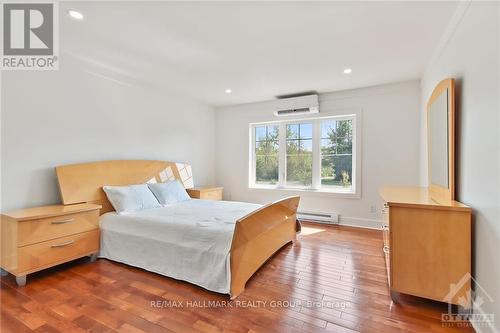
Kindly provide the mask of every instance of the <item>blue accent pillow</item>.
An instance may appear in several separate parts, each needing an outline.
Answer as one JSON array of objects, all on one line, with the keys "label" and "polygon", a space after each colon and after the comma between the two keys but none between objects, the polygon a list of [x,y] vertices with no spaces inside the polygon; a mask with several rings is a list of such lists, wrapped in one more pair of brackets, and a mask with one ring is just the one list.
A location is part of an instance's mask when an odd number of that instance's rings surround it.
[{"label": "blue accent pillow", "polygon": [[141,185],[119,186],[103,186],[103,189],[108,199],[118,214],[122,214],[137,211],[144,209],[162,207],[153,193],[152,193],[147,184],[139,184]]},{"label": "blue accent pillow", "polygon": [[156,183],[148,184],[150,190],[156,197],[158,201],[162,206],[166,206],[191,199],[184,187],[178,180],[168,182],[164,183]]}]

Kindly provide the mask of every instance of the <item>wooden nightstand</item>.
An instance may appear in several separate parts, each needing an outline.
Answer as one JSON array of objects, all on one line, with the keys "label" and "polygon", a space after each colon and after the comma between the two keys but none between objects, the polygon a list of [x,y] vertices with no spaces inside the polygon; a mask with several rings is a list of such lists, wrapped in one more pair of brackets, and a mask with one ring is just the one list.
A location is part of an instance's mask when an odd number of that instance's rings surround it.
[{"label": "wooden nightstand", "polygon": [[99,213],[100,205],[90,204],[75,204],[73,205],[56,205],[31,208],[1,214],[1,241],[2,239],[0,262],[3,277],[9,272],[16,276],[16,282],[20,287],[26,284],[26,275],[56,265],[82,257],[90,255],[91,260],[95,260],[99,247]]},{"label": "wooden nightstand", "polygon": [[210,200],[222,200],[223,188],[224,187],[210,187],[206,186],[208,187],[195,187],[190,189],[186,189],[191,198],[203,199]]}]

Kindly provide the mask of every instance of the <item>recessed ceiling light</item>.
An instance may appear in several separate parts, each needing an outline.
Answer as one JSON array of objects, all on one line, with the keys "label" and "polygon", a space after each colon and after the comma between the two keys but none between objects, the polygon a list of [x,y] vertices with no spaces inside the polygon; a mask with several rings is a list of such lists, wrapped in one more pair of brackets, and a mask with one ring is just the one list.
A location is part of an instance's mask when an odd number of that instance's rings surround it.
[{"label": "recessed ceiling light", "polygon": [[352,69],[350,68],[345,68],[343,71],[344,74],[351,74],[352,73]]},{"label": "recessed ceiling light", "polygon": [[225,89],[225,93],[228,94],[232,93],[232,90],[230,89]]},{"label": "recessed ceiling light", "polygon": [[75,19],[79,20],[83,20],[84,17],[83,14],[75,10],[68,10],[68,15]]}]

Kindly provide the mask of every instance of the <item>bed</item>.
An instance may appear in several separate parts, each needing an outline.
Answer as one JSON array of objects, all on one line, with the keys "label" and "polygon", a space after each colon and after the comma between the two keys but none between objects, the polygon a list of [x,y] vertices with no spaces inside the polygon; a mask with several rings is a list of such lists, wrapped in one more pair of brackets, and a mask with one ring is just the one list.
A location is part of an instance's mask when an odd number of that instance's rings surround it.
[{"label": "bed", "polygon": [[190,282],[212,291],[229,294],[232,300],[244,290],[247,281],[273,254],[286,244],[294,241],[296,237],[296,213],[300,197],[289,197],[267,205],[222,201],[210,201],[194,199],[166,207],[147,209],[132,214],[122,215],[116,214],[102,189],[103,185],[128,185],[149,182],[163,182],[177,178],[186,188],[193,187],[191,168],[188,164],[162,161],[134,160],[118,160],[59,166],[56,170],[63,204],[72,204],[85,202],[101,204],[101,257],[138,267],[173,278]]}]

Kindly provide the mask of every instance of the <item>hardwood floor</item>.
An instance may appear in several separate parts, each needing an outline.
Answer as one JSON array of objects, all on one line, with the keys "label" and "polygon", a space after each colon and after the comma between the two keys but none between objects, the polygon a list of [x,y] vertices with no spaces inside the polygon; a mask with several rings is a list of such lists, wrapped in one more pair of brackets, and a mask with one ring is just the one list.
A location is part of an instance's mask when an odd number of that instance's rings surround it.
[{"label": "hardwood floor", "polygon": [[1,332],[145,332],[354,332],[473,332],[472,328],[457,328],[443,327],[440,319],[447,306],[443,304],[403,296],[399,305],[392,304],[389,295],[382,251],[382,237],[379,231],[304,223],[302,234],[294,245],[287,245],[259,270],[247,285],[246,290],[237,300],[230,302],[227,296],[209,292],[190,284],[103,259],[91,263],[84,259],[28,276],[26,287],[18,288],[12,276],[2,278],[0,291],[1,303]]}]

